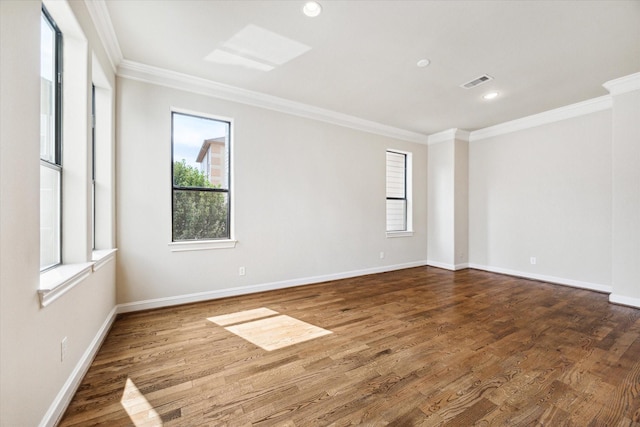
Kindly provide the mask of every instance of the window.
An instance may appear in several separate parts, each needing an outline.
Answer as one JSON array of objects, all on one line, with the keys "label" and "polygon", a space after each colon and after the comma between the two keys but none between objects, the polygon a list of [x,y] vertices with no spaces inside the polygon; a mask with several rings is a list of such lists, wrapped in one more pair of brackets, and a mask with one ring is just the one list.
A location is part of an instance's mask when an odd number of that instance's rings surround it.
[{"label": "window", "polygon": [[61,68],[62,35],[55,23],[43,7],[41,17],[41,42],[40,46],[41,90],[40,141],[40,270],[42,271],[61,263],[61,226],[62,222],[61,213],[62,164],[61,159],[61,83],[62,79]]},{"label": "window", "polygon": [[406,232],[411,230],[411,216],[410,203],[411,189],[410,185],[411,167],[411,154],[402,152],[388,150],[386,153],[386,228],[387,232]]},{"label": "window", "polygon": [[92,229],[91,237],[92,245],[92,250],[96,250],[96,88],[94,84],[92,84],[91,99],[91,207]]},{"label": "window", "polygon": [[172,112],[172,238],[173,242],[201,240],[230,239],[230,132],[231,126],[230,122],[187,114]]},{"label": "window", "polygon": [[114,177],[113,102],[114,98],[110,79],[91,50],[90,44],[66,2],[44,0],[41,15],[41,116],[40,167],[40,279],[38,293],[42,307],[47,306],[76,285],[114,259],[115,250],[114,215]]}]

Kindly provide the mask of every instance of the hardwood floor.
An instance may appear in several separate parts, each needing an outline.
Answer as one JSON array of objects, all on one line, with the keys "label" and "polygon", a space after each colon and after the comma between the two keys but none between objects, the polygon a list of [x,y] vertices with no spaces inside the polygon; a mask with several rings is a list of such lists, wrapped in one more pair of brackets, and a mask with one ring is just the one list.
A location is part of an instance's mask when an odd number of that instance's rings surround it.
[{"label": "hardwood floor", "polygon": [[[453,272],[427,267],[422,267],[387,273],[119,316],[61,421],[62,426],[108,425],[229,426],[262,425],[292,426],[363,425],[432,426],[509,425],[640,426],[640,310],[610,304],[604,294],[473,270]],[[332,333],[268,352],[227,329],[226,322],[250,322],[279,315],[288,316]],[[221,325],[207,319],[249,310],[257,310],[217,319]]]}]

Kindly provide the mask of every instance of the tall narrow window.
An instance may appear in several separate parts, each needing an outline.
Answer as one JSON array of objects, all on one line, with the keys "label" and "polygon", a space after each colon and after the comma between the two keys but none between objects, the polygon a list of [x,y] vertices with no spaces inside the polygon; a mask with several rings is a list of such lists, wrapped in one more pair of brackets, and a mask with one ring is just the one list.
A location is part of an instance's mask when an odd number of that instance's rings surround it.
[{"label": "tall narrow window", "polygon": [[91,99],[92,103],[91,104],[91,207],[92,229],[91,240],[92,238],[92,250],[96,250],[96,175],[96,98],[95,100],[96,92],[95,85],[92,84]]},{"label": "tall narrow window", "polygon": [[408,208],[407,175],[407,154],[393,151],[386,151],[386,158],[386,229],[388,232],[401,231],[408,231],[408,226],[407,216]]},{"label": "tall narrow window", "polygon": [[62,175],[61,152],[61,89],[62,79],[61,66],[62,36],[55,23],[43,7],[41,18],[41,43],[40,47],[41,89],[40,140],[40,270],[42,271],[61,263],[61,193]]},{"label": "tall narrow window", "polygon": [[172,241],[224,239],[230,239],[230,122],[174,112],[172,118]]}]

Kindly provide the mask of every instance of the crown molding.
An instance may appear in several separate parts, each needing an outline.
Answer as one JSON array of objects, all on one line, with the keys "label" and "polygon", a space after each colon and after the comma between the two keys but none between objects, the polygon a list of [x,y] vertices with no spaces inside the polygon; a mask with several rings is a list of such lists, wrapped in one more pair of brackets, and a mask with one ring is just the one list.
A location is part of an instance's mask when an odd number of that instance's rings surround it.
[{"label": "crown molding", "polygon": [[117,37],[114,30],[106,4],[104,0],[84,0],[86,7],[93,22],[99,37],[104,47],[114,72],[116,72],[118,66],[123,61],[123,57]]},{"label": "crown molding", "polygon": [[608,90],[611,95],[617,95],[631,91],[640,90],[640,72],[609,81],[602,85]]},{"label": "crown molding", "polygon": [[456,139],[468,142],[470,137],[470,132],[463,130],[455,128],[450,129],[433,134],[429,135],[428,140],[428,145],[431,145],[443,142],[452,141]]},{"label": "crown molding", "polygon": [[240,88],[193,76],[124,59],[118,67],[117,74],[121,77],[186,91],[235,102],[329,123],[396,139],[425,144],[427,143],[427,135],[390,126],[329,110],[269,95]]},{"label": "crown molding", "polygon": [[471,132],[470,137],[471,142],[479,141],[488,138],[527,129],[576,117],[612,108],[612,98],[609,94],[600,97],[562,107],[522,118],[492,126]]}]

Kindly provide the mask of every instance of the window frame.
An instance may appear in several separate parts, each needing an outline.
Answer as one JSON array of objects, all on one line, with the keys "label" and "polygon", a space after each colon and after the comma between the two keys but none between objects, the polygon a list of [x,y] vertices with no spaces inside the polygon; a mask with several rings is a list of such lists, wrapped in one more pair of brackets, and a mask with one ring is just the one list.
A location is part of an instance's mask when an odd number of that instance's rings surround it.
[{"label": "window frame", "polygon": [[40,265],[40,273],[53,269],[63,264],[63,190],[64,186],[63,177],[62,150],[62,125],[63,117],[62,106],[63,88],[62,84],[63,74],[63,38],[62,33],[55,21],[44,5],[41,6],[41,15],[46,21],[53,31],[55,40],[54,46],[55,50],[54,55],[54,72],[55,76],[54,89],[54,116],[53,120],[54,130],[53,135],[54,141],[53,158],[53,162],[47,159],[39,158],[41,167],[45,167],[55,171],[58,175],[58,204],[57,208],[58,214],[58,257],[54,264],[44,266]]},{"label": "window frame", "polygon": [[[233,210],[232,195],[233,177],[232,170],[233,170],[232,159],[233,119],[214,116],[204,113],[189,111],[178,109],[171,109],[171,161],[170,165],[171,189],[171,232],[169,244],[173,252],[225,248],[230,248],[235,247],[233,224],[232,216]],[[189,116],[194,118],[212,120],[226,124],[228,131],[225,143],[226,156],[225,160],[227,167],[226,174],[227,184],[227,188],[195,187],[175,186],[174,175],[174,130],[175,124],[174,119],[175,115]],[[226,236],[217,238],[175,240],[175,224],[174,220],[175,210],[175,199],[174,195],[176,191],[210,192],[226,194],[227,199]]]},{"label": "window frame", "polygon": [[96,220],[96,86],[92,81],[91,90],[91,216],[92,220],[91,233],[91,239],[92,243],[91,247],[92,251],[96,251],[96,227],[97,229]]},{"label": "window frame", "polygon": [[411,183],[412,177],[412,153],[407,151],[392,149],[387,149],[385,152],[385,184],[388,184],[388,173],[387,169],[388,161],[388,154],[402,155],[404,160],[403,177],[403,189],[404,197],[390,197],[385,194],[385,212],[387,213],[388,209],[386,205],[389,200],[400,200],[404,201],[404,229],[400,230],[390,230],[387,228],[388,224],[388,218],[386,218],[385,223],[386,237],[409,237],[413,235],[412,206],[412,187]]}]

